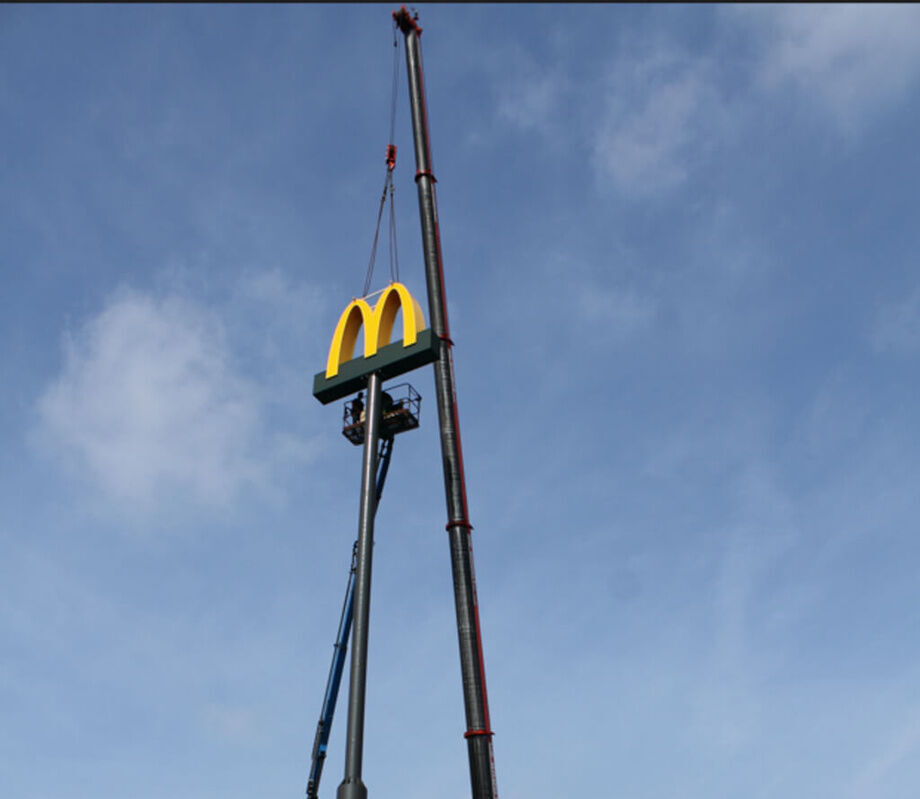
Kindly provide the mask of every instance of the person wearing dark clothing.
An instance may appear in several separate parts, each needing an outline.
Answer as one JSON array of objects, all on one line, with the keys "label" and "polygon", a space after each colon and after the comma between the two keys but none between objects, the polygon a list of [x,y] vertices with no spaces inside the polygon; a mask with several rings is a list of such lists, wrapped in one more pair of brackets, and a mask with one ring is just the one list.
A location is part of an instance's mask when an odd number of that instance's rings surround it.
[{"label": "person wearing dark clothing", "polygon": [[352,422],[355,423],[363,422],[364,416],[363,392],[359,392],[357,398],[352,402],[351,410]]},{"label": "person wearing dark clothing", "polygon": [[394,401],[391,395],[387,392],[383,391],[381,396],[382,402],[382,413],[385,414],[393,410],[394,405]]}]

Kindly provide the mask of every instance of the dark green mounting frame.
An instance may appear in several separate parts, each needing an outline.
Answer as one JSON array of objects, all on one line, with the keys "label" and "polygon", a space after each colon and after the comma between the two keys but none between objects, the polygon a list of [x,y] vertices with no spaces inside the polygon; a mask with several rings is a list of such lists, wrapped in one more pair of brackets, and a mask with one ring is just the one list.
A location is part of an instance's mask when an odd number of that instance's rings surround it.
[{"label": "dark green mounting frame", "polygon": [[374,356],[366,358],[362,356],[352,359],[340,365],[338,375],[327,380],[325,371],[315,374],[313,394],[322,404],[327,404],[347,396],[365,388],[368,375],[377,371],[384,381],[438,360],[439,354],[439,342],[430,328],[419,332],[416,343],[408,347],[403,346],[402,340],[381,347]]}]

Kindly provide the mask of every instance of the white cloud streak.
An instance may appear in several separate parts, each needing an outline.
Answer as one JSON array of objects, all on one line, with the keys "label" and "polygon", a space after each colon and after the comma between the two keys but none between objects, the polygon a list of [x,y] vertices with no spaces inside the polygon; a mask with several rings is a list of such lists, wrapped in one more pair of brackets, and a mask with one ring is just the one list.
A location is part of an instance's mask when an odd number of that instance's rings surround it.
[{"label": "white cloud streak", "polygon": [[[588,133],[585,139],[600,179],[636,197],[662,198],[680,187],[714,150],[735,138],[735,127],[752,108],[773,105],[783,92],[793,92],[833,120],[833,128],[844,134],[859,133],[876,114],[903,98],[920,81],[920,9],[910,6],[841,4],[728,8],[720,13],[725,24],[711,55],[688,57],[675,39],[628,47],[615,57],[594,87],[575,95],[570,65],[558,60],[550,68],[518,56],[497,89],[497,116],[521,130],[552,138],[558,133],[558,120],[581,119]],[[718,61],[722,43],[734,41],[746,30],[751,35],[750,58],[732,61],[731,79]]]},{"label": "white cloud streak", "polygon": [[870,332],[871,342],[877,351],[905,354],[916,353],[920,348],[920,288],[907,296],[890,302],[882,306],[876,314]]},{"label": "white cloud streak", "polygon": [[633,290],[612,288],[604,288],[588,284],[582,284],[575,287],[577,306],[580,312],[575,318],[585,317],[592,322],[600,323],[610,338],[623,338],[635,332],[646,328],[653,322],[656,311],[655,305],[652,299]]},{"label": "white cloud streak", "polygon": [[517,51],[509,64],[504,65],[499,73],[501,77],[497,85],[497,110],[500,118],[526,130],[538,130],[547,133],[551,130],[559,112],[559,107],[570,87],[563,71],[555,67],[541,66]]},{"label": "white cloud streak", "polygon": [[872,757],[853,782],[849,795],[853,797],[878,796],[884,795],[885,783],[893,777],[908,757],[920,750],[920,713],[916,707],[911,707],[909,720],[893,732],[880,753]]},{"label": "white cloud streak", "polygon": [[705,141],[720,138],[721,104],[707,64],[701,60],[686,61],[662,48],[647,56],[619,61],[612,69],[606,100],[606,113],[594,136],[593,153],[597,168],[620,189],[644,196],[656,195],[675,188],[686,179],[689,166]]},{"label": "white cloud streak", "polygon": [[761,65],[759,78],[768,89],[790,85],[816,100],[846,128],[854,127],[868,114],[892,102],[914,84],[920,76],[920,8],[908,5],[845,4],[823,5],[782,5],[741,11],[753,20],[766,24],[764,60]]}]

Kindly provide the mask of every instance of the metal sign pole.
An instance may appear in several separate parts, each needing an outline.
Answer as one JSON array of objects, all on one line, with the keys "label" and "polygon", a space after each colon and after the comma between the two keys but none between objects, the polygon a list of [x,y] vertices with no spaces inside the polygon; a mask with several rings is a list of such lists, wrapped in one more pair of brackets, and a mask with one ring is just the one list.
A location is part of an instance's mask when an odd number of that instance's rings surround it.
[{"label": "metal sign pole", "polygon": [[469,519],[461,447],[446,299],[444,288],[442,261],[423,83],[419,37],[422,31],[404,6],[393,17],[405,36],[407,64],[417,170],[415,179],[417,183],[431,327],[439,341],[439,358],[434,365],[448,516],[447,529],[449,536],[467,731],[463,734],[467,740],[473,799],[496,799],[497,793],[475,581]]},{"label": "metal sign pole", "polygon": [[337,791],[337,799],[367,799],[367,789],[362,780],[363,740],[367,666],[367,653],[374,523],[377,500],[375,482],[381,415],[381,378],[375,371],[368,376],[365,418],[365,431],[355,584],[354,609],[345,766],[345,776]]}]

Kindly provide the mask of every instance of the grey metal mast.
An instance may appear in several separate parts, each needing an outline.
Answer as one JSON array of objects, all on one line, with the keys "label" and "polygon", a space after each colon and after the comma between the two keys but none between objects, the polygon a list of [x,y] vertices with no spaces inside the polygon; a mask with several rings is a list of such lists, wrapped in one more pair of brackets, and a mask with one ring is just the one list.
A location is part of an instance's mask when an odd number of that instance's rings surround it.
[{"label": "grey metal mast", "polygon": [[446,527],[449,537],[467,729],[463,736],[467,739],[473,799],[496,799],[497,795],[488,705],[473,562],[471,535],[463,466],[446,298],[445,294],[436,201],[430,151],[419,38],[422,30],[404,6],[392,15],[405,36],[407,64],[417,170],[415,179],[417,183],[431,327],[440,342],[439,358],[434,364],[448,519]]},{"label": "grey metal mast", "polygon": [[381,381],[379,373],[373,372],[367,378],[367,403],[365,413],[365,430],[355,583],[354,608],[345,765],[345,776],[337,791],[337,799],[367,799],[367,789],[362,780],[363,749],[368,633],[374,524],[377,500],[375,482],[381,415]]}]

